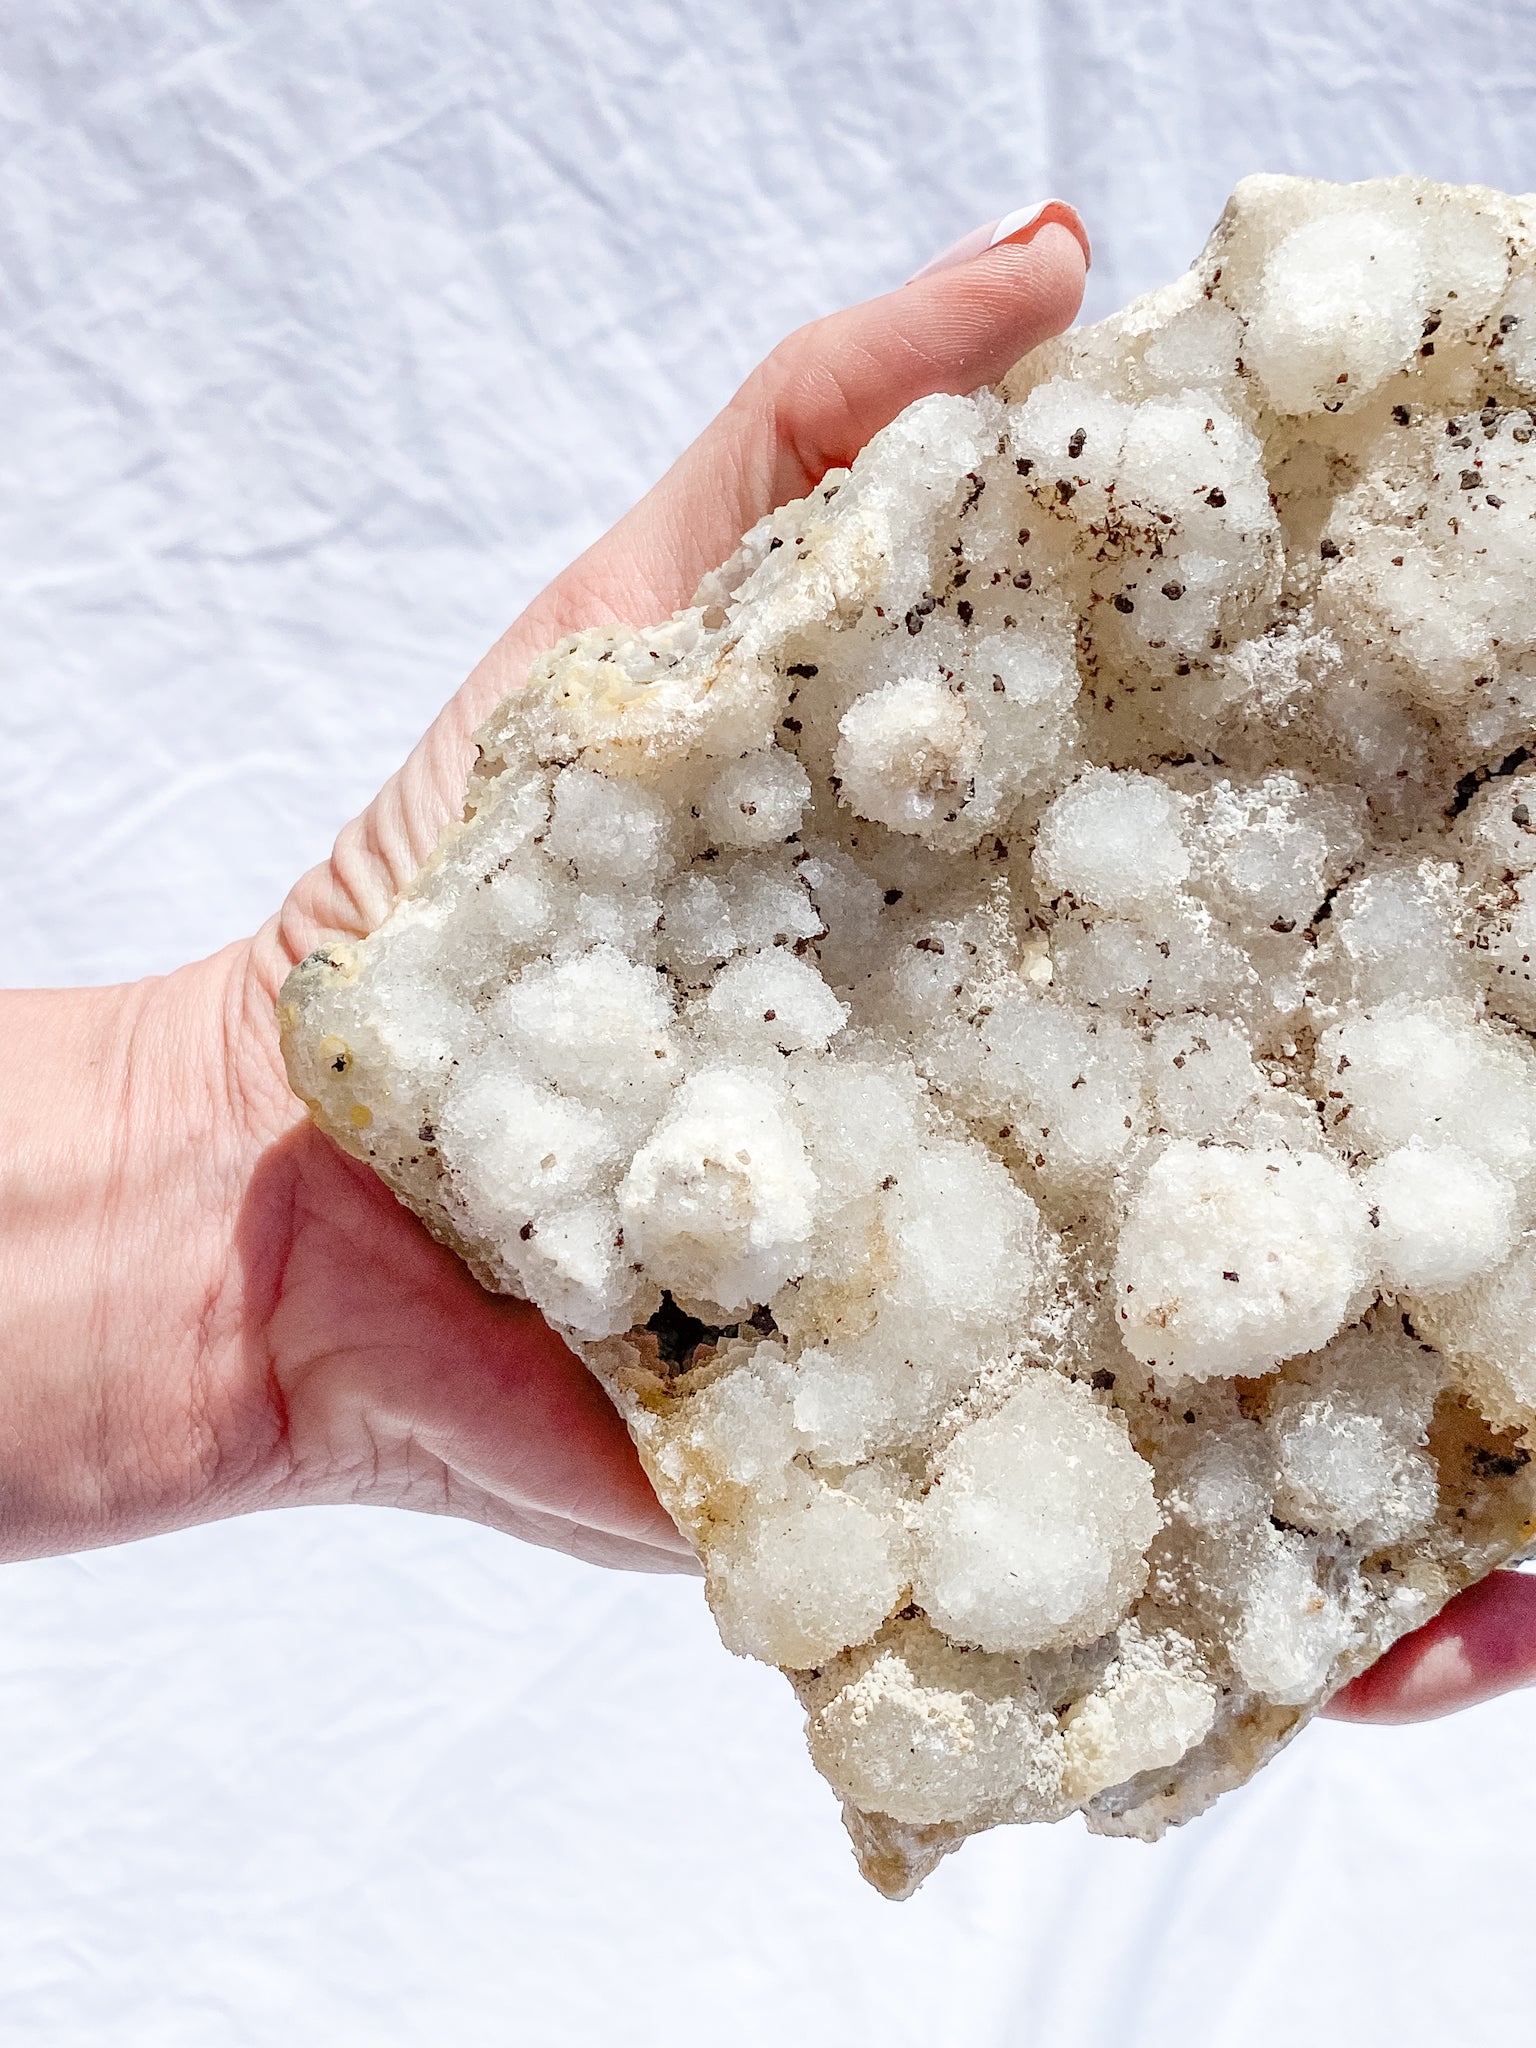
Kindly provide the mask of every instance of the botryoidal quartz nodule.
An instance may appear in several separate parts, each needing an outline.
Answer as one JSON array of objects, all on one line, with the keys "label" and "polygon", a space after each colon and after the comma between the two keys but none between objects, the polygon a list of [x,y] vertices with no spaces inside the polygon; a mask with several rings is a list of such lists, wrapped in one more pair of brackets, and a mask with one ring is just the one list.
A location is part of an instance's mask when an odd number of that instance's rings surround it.
[{"label": "botryoidal quartz nodule", "polygon": [[1402,178],[1345,187],[1268,176],[1244,181],[1191,272],[1115,317],[1034,351],[993,391],[920,400],[804,499],[771,514],[670,622],[585,631],[545,656],[484,727],[463,817],[370,939],[323,948],[292,972],[281,1001],[289,1074],[323,1129],[372,1167],[489,1288],[531,1298],[584,1356],[623,1413],[662,1501],[697,1548],[725,1643],[787,1670],[870,1881],[899,1897],[971,1831],[1082,1811],[1093,1830],[1153,1838],[1251,1774],[1340,1684],[1536,1534],[1536,760],[1536,202]]}]

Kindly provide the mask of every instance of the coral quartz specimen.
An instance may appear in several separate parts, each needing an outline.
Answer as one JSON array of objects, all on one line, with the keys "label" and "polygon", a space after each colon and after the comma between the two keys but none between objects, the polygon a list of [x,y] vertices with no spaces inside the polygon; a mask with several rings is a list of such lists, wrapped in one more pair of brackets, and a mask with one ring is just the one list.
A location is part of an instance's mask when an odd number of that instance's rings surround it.
[{"label": "coral quartz specimen", "polygon": [[671,621],[582,632],[547,655],[483,729],[463,817],[369,940],[326,947],[294,970],[281,999],[290,1075],[324,1130],[373,1167],[490,1288],[532,1299],[582,1354],[624,1414],[661,1499],[697,1548],[724,1642],[788,1672],[868,1877],[898,1897],[971,1831],[1082,1810],[1091,1829],[1153,1838],[1247,1777],[1338,1686],[1536,1531],[1536,833],[1536,202],[1402,178],[1350,187],[1259,177],[1241,184],[1199,262],[1176,284],[1031,354],[994,390],[917,402],[807,497],[770,515]]}]

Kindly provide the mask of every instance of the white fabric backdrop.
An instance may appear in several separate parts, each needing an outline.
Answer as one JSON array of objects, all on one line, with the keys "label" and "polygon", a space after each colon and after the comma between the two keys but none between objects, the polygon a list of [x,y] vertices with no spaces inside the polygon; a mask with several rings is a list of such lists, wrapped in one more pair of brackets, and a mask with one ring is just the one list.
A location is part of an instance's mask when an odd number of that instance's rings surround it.
[{"label": "white fabric backdrop", "polygon": [[[967,226],[1051,190],[1081,203],[1098,247],[1089,310],[1104,311],[1189,259],[1236,176],[1257,167],[1351,177],[1401,169],[1536,187],[1532,10],[1520,0],[962,0],[775,0],[560,0],[53,0],[6,13],[0,36],[0,414],[6,450],[0,521],[0,973],[7,982],[108,980],[169,966],[251,927],[383,777],[478,654],[541,581],[626,506],[788,324],[893,283]],[[0,2037],[50,2048],[404,2048],[858,2040],[938,2048],[1252,2048],[1526,2038],[1527,1848],[1536,1820],[1536,1700],[1413,1732],[1314,1728],[1252,1788],[1159,1849],[1018,1829],[971,1845],[903,1909],[861,1888],[781,1680],[721,1652],[693,1584],[610,1578],[471,1528],[355,1510],[269,1517],[0,1573]]]}]

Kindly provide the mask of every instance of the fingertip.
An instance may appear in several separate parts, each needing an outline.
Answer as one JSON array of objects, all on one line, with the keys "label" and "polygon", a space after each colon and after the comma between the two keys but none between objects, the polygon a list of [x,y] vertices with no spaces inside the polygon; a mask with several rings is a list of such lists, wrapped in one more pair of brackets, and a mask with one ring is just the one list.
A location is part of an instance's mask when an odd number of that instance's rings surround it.
[{"label": "fingertip", "polygon": [[[1025,245],[1002,241],[986,252],[985,263],[1021,268],[1021,259],[1032,259],[1023,277],[1037,301],[1042,320],[1051,322],[1042,338],[1066,330],[1077,316],[1083,300],[1091,259],[1087,237],[1080,221],[1074,226],[1052,219]],[[1009,277],[1009,267],[1001,270],[1005,278]]]},{"label": "fingertip", "polygon": [[1402,1639],[1340,1693],[1322,1710],[1331,1719],[1401,1725],[1442,1716],[1536,1682],[1536,1577],[1499,1570],[1455,1598],[1425,1626]]},{"label": "fingertip", "polygon": [[1064,201],[1053,199],[1035,208],[1022,209],[999,220],[991,235],[988,247],[1009,246],[1034,240],[1050,226],[1063,227],[1078,244],[1086,270],[1092,263],[1092,249],[1085,223],[1075,207]]},{"label": "fingertip", "polygon": [[915,272],[908,282],[914,283],[971,262],[998,246],[1024,247],[1041,237],[1049,226],[1064,227],[1078,244],[1086,268],[1092,264],[1092,250],[1086,227],[1075,206],[1055,198],[1029,203],[966,233]]},{"label": "fingertip", "polygon": [[905,324],[923,336],[936,368],[947,352],[952,361],[948,388],[967,389],[999,380],[1026,353],[1069,328],[1081,308],[1088,267],[1082,243],[1067,225],[1049,220],[1030,240],[1001,242],[964,263],[913,281],[897,297],[914,303]]},{"label": "fingertip", "polygon": [[999,242],[977,259],[977,272],[993,272],[1016,290],[1026,288],[1043,313],[1047,313],[1046,299],[1059,299],[1059,308],[1050,316],[1060,320],[1054,334],[1072,325],[1087,285],[1087,237],[1078,224],[1076,229],[1056,219],[1049,221],[1027,242]]},{"label": "fingertip", "polygon": [[1083,243],[1068,225],[1050,219],[1025,241],[1004,241],[983,249],[962,263],[929,270],[908,282],[894,297],[908,306],[907,319],[921,319],[927,309],[938,309],[974,328],[980,323],[995,329],[1012,346],[1022,338],[1026,348],[1065,330],[1076,317],[1083,298],[1089,268]]}]

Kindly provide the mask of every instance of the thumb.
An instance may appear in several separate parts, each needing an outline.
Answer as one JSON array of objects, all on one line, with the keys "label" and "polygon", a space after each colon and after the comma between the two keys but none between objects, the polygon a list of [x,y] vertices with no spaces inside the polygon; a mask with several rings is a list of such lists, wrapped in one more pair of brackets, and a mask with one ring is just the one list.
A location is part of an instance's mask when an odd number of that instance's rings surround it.
[{"label": "thumb", "polygon": [[1052,201],[1007,240],[970,254],[971,237],[900,289],[810,323],[782,341],[651,491],[549,588],[513,630],[520,651],[534,625],[539,645],[609,617],[660,617],[688,602],[703,575],[731,555],[742,534],[767,512],[811,490],[830,469],[849,464],[869,439],[916,399],[938,392],[966,393],[1000,378],[1019,358],[1072,323],[1081,301],[1088,263],[1086,234],[1074,210]]},{"label": "thumb", "polygon": [[[274,991],[288,966],[326,933],[371,930],[431,848],[461,799],[472,732],[503,697],[521,686],[533,656],[576,630],[614,620],[653,621],[688,603],[704,574],[730,557],[742,535],[766,513],[810,490],[829,469],[850,463],[867,441],[915,399],[937,392],[965,393],[1001,377],[1024,353],[1069,326],[1080,304],[1088,261],[1086,233],[1073,209],[1055,202],[967,238],[900,289],[809,324],[779,344],[675,464],[621,521],[556,579],[489,652],[367,811],[342,830],[330,860],[303,877],[257,945],[258,982]],[[1005,238],[971,250],[999,230]]]}]

